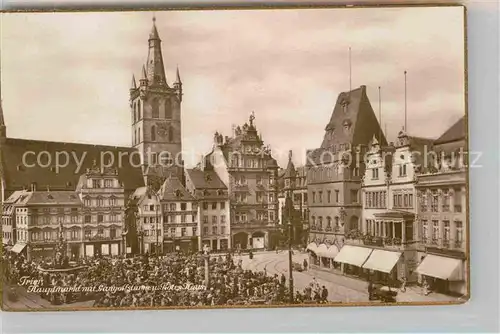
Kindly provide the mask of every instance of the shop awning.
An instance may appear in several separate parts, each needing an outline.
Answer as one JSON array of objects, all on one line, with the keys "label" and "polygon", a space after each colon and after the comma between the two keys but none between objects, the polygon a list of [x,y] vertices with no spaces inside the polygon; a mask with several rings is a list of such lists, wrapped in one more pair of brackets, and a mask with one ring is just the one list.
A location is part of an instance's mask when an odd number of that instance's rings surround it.
[{"label": "shop awning", "polygon": [[463,260],[434,255],[429,254],[425,257],[416,270],[419,274],[437,278],[445,280],[460,280],[460,268]]},{"label": "shop awning", "polygon": [[401,252],[394,252],[382,250],[374,249],[369,257],[362,267],[362,268],[369,269],[386,273],[390,273],[398,261],[401,256]]},{"label": "shop awning", "polygon": [[317,247],[316,243],[313,242],[311,243],[307,246],[306,250],[311,251],[315,253],[317,252]]},{"label": "shop awning", "polygon": [[327,244],[322,244],[318,245],[316,253],[319,257],[325,257],[324,253],[325,254],[326,254],[328,249],[329,248],[325,245]]},{"label": "shop awning", "polygon": [[339,251],[338,247],[335,245],[330,245],[325,252],[323,252],[321,256],[326,258],[333,259],[338,255]]},{"label": "shop awning", "polygon": [[367,259],[372,251],[372,249],[363,247],[359,247],[348,245],[344,245],[340,250],[340,251],[336,256],[334,260],[335,262],[339,262],[348,264],[360,267],[364,264]]},{"label": "shop awning", "polygon": [[19,253],[23,251],[23,250],[26,246],[26,244],[21,243],[17,243],[12,247],[11,251],[17,253]]}]

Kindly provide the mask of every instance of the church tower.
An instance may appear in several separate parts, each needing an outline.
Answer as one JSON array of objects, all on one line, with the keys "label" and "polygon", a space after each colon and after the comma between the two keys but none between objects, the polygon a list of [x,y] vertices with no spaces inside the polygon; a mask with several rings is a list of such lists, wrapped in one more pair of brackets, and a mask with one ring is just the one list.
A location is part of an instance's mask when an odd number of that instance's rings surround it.
[{"label": "church tower", "polygon": [[134,75],[133,75],[130,90],[130,101],[132,128],[132,146],[141,153],[143,173],[146,184],[159,188],[165,179],[171,175],[183,180],[183,165],[181,135],[181,115],[182,85],[178,68],[175,82],[171,88],[168,84],[162,55],[161,42],[156,25],[156,19],[153,17],[153,26],[148,41],[148,50],[147,63],[143,67],[138,86]]}]

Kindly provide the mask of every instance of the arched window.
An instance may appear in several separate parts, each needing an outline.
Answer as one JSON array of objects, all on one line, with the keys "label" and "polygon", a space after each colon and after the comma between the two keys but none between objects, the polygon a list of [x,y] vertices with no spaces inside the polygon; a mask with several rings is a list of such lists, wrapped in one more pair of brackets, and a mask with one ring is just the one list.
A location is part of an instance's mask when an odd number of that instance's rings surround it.
[{"label": "arched window", "polygon": [[140,99],[137,103],[137,120],[138,122],[141,118],[141,104]]},{"label": "arched window", "polygon": [[133,142],[134,146],[137,142],[137,132],[134,128],[134,133]]},{"label": "arched window", "polygon": [[159,118],[159,103],[158,99],[154,98],[152,102],[152,118]]},{"label": "arched window", "polygon": [[151,139],[152,141],[156,141],[156,127],[154,124],[151,128]]},{"label": "arched window", "polygon": [[173,142],[174,140],[174,128],[171,124],[169,127],[168,135],[169,139],[168,137],[169,142]]},{"label": "arched window", "polygon": [[137,143],[140,143],[141,141],[141,132],[140,128],[138,128]]},{"label": "arched window", "polygon": [[172,110],[173,104],[170,100],[166,100],[165,103],[164,108],[165,114],[165,118],[168,119],[172,119]]},{"label": "arched window", "polygon": [[327,228],[331,228],[332,227],[331,224],[331,217],[329,216],[325,219],[327,219]]}]

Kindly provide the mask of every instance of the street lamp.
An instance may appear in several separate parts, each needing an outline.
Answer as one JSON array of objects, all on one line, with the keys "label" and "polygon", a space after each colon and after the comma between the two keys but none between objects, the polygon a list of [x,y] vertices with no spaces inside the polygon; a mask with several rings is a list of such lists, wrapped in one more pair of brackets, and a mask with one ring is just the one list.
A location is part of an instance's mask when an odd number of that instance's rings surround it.
[{"label": "street lamp", "polygon": [[294,303],[294,286],[293,282],[292,253],[292,227],[291,218],[289,218],[288,227],[289,231],[289,238],[288,247],[289,255],[288,253],[289,261],[289,286],[290,292],[289,290],[290,296],[290,303]]}]

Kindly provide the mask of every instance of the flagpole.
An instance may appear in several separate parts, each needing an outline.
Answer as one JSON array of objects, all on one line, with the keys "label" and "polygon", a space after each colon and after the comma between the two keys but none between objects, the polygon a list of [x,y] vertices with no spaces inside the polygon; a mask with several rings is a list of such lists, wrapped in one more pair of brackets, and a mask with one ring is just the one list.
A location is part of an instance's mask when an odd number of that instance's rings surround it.
[{"label": "flagpole", "polygon": [[404,95],[405,101],[405,118],[404,129],[407,134],[408,134],[407,123],[407,72],[405,69],[404,73],[405,85],[405,97]]}]

